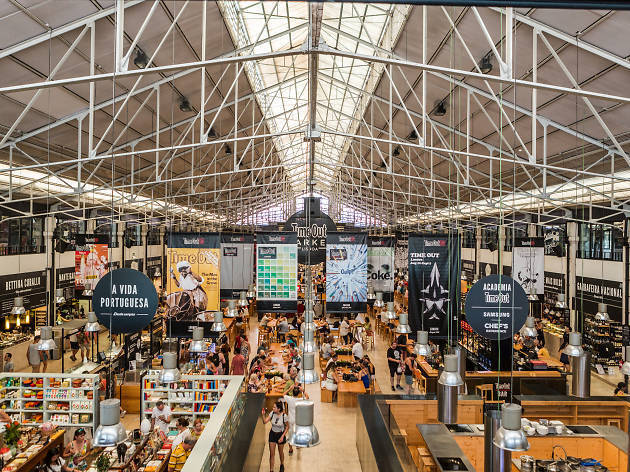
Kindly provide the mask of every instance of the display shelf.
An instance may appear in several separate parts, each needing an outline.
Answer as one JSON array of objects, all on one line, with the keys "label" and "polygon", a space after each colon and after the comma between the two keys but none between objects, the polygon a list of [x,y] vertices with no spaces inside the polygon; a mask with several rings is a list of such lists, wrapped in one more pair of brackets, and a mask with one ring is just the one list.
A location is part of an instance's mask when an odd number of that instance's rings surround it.
[{"label": "display shelf", "polygon": [[[4,395],[0,400],[0,407],[8,404],[9,408],[3,408],[4,411],[13,415],[13,419],[29,425],[39,425],[45,422],[50,421],[57,425],[78,425],[93,428],[98,424],[98,374],[80,374],[82,375],[52,373],[48,374],[32,373],[0,373],[0,395]],[[33,396],[25,397],[30,392],[41,392],[42,397]],[[58,409],[59,403],[69,405],[69,410]],[[66,415],[63,419],[68,421],[59,421],[59,415]],[[29,386],[34,383],[40,387]],[[75,408],[78,404],[85,407]],[[39,404],[35,409],[33,404]]]},{"label": "display shelf", "polygon": [[623,358],[622,333],[622,327],[621,323],[611,320],[606,322],[596,320],[592,314],[585,314],[584,321],[584,346],[591,352],[592,358],[592,366],[594,367],[599,364],[604,367],[612,367],[619,366]]}]

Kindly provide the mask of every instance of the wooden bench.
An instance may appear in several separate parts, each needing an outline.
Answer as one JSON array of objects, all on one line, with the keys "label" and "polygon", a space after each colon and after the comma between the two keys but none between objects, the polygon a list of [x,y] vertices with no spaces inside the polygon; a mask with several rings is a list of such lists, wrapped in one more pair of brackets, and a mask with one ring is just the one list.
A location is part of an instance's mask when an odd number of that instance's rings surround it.
[{"label": "wooden bench", "polygon": [[320,401],[323,403],[332,403],[333,401],[333,392],[324,387],[324,386],[326,379],[323,373],[320,376]]}]

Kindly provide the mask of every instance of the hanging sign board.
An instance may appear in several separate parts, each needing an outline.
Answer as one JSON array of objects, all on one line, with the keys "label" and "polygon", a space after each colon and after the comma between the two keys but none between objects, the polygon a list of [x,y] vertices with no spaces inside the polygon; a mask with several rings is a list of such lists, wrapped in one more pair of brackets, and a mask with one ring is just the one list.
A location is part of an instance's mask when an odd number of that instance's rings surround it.
[{"label": "hanging sign board", "polygon": [[521,285],[509,276],[501,275],[491,275],[483,278],[473,285],[467,295],[465,312],[466,320],[476,333],[488,339],[497,340],[509,339],[522,328],[529,313],[529,306],[527,297]]},{"label": "hanging sign board", "polygon": [[76,238],[75,261],[75,287],[77,290],[90,289],[94,289],[98,282],[109,270],[109,260],[108,249],[109,237],[105,235],[85,234],[79,234]]},{"label": "hanging sign board", "polygon": [[365,312],[367,308],[368,262],[367,234],[339,233],[335,232],[327,234],[326,243],[326,313]]},{"label": "hanging sign board", "polygon": [[126,267],[109,272],[101,278],[94,290],[92,301],[94,311],[100,323],[110,330],[112,334],[139,332],[149,324],[157,311],[158,299],[155,287],[149,278],[141,272]]},{"label": "hanging sign board", "polygon": [[512,252],[513,258],[513,267],[512,274],[516,280],[523,288],[528,293],[533,293],[533,288],[537,295],[543,295],[544,291],[544,238],[516,238]]},{"label": "hanging sign board", "polygon": [[301,264],[316,265],[325,261],[326,254],[325,250],[326,244],[327,233],[336,231],[336,225],[330,217],[321,211],[319,197],[303,197],[303,203],[304,209],[294,214],[288,218],[283,228],[285,232],[295,232],[297,236],[298,258],[298,262]]},{"label": "hanging sign board", "polygon": [[254,248],[254,236],[250,234],[242,234],[222,233],[220,237],[221,255],[220,288],[220,295],[222,299],[238,299],[241,291],[246,291],[253,282]]},{"label": "hanging sign board", "polygon": [[375,292],[393,293],[394,289],[394,262],[395,240],[391,237],[369,237],[368,244],[368,263],[367,267],[368,273],[368,285],[372,287]]},{"label": "hanging sign board", "polygon": [[298,254],[297,233],[281,232],[278,233],[260,233],[256,234],[257,248],[256,258],[257,270],[257,312],[297,312],[297,286]]},{"label": "hanging sign board", "polygon": [[5,315],[12,310],[14,298],[19,296],[24,297],[24,308],[31,309],[46,305],[47,272],[44,270],[17,274],[13,274],[0,276],[0,314]]}]

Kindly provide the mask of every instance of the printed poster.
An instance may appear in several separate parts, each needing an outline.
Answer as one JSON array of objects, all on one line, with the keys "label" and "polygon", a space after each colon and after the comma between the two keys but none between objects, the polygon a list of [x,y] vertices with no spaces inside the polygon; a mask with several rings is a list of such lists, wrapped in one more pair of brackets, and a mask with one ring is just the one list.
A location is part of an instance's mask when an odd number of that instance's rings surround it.
[{"label": "printed poster", "polygon": [[515,240],[512,252],[513,257],[512,276],[523,288],[527,294],[534,293],[532,289],[536,289],[536,294],[540,296],[544,295],[544,238],[519,238]]},{"label": "printed poster", "polygon": [[381,292],[385,295],[384,300],[388,301],[393,300],[394,282],[394,263],[395,241],[393,237],[369,237],[367,270],[368,274],[368,287],[372,287],[374,292]]},{"label": "printed poster", "polygon": [[220,285],[220,294],[222,299],[239,299],[241,291],[247,291],[249,285],[253,283],[254,251],[254,236],[250,234],[243,234],[221,233],[221,262]]},{"label": "printed poster", "polygon": [[367,234],[339,233],[328,233],[326,241],[326,313],[366,312],[367,307],[367,286],[368,264]]},{"label": "printed poster", "polygon": [[278,232],[276,233],[260,233],[256,235],[257,245],[256,249],[257,297],[257,311],[265,313],[297,312],[297,288],[298,256],[297,233],[289,232]]},{"label": "printed poster", "polygon": [[192,327],[200,323],[205,324],[203,332],[209,332],[213,313],[220,309],[220,281],[221,255],[219,234],[206,233],[173,233],[168,236],[167,259],[167,337],[169,328],[169,322],[172,336],[178,336],[187,337],[192,335]]},{"label": "printed poster", "polygon": [[109,271],[108,248],[109,237],[106,235],[100,235],[87,234],[83,235],[77,235],[76,239],[75,258],[75,289],[80,290],[89,289],[94,290],[99,280]]},{"label": "printed poster", "polygon": [[450,332],[453,336],[459,312],[459,304],[461,284],[460,269],[459,236],[437,235],[427,236],[413,235],[409,237],[409,258],[408,262],[409,274],[408,288],[409,320],[411,331],[426,330],[431,338],[447,338]]}]

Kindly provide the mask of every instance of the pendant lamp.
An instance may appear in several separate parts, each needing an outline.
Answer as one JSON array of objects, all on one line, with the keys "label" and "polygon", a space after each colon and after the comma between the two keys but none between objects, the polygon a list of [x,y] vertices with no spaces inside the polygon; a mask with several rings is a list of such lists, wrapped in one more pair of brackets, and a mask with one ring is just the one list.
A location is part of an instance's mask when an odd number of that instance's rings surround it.
[{"label": "pendant lamp", "polygon": [[25,313],[24,302],[24,301],[23,297],[15,297],[14,300],[13,307],[11,311],[12,316],[13,315],[20,315]]},{"label": "pendant lamp", "polygon": [[247,292],[247,298],[252,299],[256,298],[256,293],[255,289],[254,284],[249,284]]},{"label": "pendant lamp", "polygon": [[555,304],[555,308],[560,309],[565,309],[567,308],[565,294],[561,293],[557,295],[557,299]]},{"label": "pendant lamp", "polygon": [[99,332],[100,330],[100,326],[97,318],[95,312],[88,312],[88,320],[84,328],[85,332]]},{"label": "pendant lamp", "polygon": [[64,290],[62,289],[56,289],[56,294],[55,303],[59,305],[59,304],[63,304],[67,301],[66,300],[64,296]]},{"label": "pendant lamp", "polygon": [[598,303],[598,311],[595,316],[596,321],[605,322],[611,321],[609,315],[607,311],[607,304],[603,303]]},{"label": "pendant lamp", "polygon": [[367,297],[367,301],[373,301],[376,299],[376,295],[373,289],[373,287],[369,286],[371,287],[368,287]]},{"label": "pendant lamp", "polygon": [[189,351],[193,353],[202,353],[207,351],[207,344],[203,338],[204,332],[203,327],[199,326],[195,326],[197,327],[193,327],[192,336],[192,340],[189,347]]},{"label": "pendant lamp", "polygon": [[539,300],[537,293],[537,291],[535,287],[531,287],[530,292],[530,293],[528,296],[528,301],[533,302],[538,302]]},{"label": "pendant lamp", "polygon": [[247,299],[247,292],[245,291],[241,291],[240,293],[240,297],[238,302],[238,306],[243,308],[247,308],[249,305],[249,303]]},{"label": "pendant lamp", "polygon": [[225,332],[227,329],[223,321],[223,313],[220,311],[218,311],[214,313],[214,321],[211,328],[211,331],[216,332]]},{"label": "pendant lamp", "polygon": [[411,333],[411,330],[409,325],[408,324],[408,314],[406,313],[401,313],[399,317],[399,323],[395,331],[399,334],[407,334]]},{"label": "pendant lamp", "polygon": [[315,370],[314,357],[314,352],[303,352],[302,365],[300,371],[298,375],[298,380],[300,383],[309,384],[315,383],[319,381],[318,375]]},{"label": "pendant lamp", "polygon": [[238,314],[238,310],[236,306],[236,300],[228,300],[228,307],[227,311],[225,315],[226,318],[235,318]]},{"label": "pendant lamp", "polygon": [[289,435],[289,444],[295,447],[302,447],[306,448],[318,445],[320,442],[318,431],[314,425],[314,402],[310,400],[301,400],[296,402],[295,423],[291,428]]},{"label": "pendant lamp", "polygon": [[57,348],[56,344],[53,338],[52,326],[45,326],[40,328],[40,334],[41,338],[40,342],[36,348],[41,351],[46,351],[53,350]]},{"label": "pendant lamp", "polygon": [[181,374],[177,366],[177,356],[175,352],[163,352],[163,366],[159,379],[162,384],[166,384],[179,381],[181,378]]},{"label": "pendant lamp", "polygon": [[535,327],[535,320],[533,316],[528,316],[526,319],[525,325],[521,328],[521,335],[524,337],[532,338],[536,338],[538,333]]},{"label": "pendant lamp", "polygon": [[376,292],[376,298],[374,302],[374,307],[377,308],[383,308],[385,305],[383,299],[383,293],[381,292]]},{"label": "pendant lamp", "polygon": [[127,434],[124,427],[120,422],[120,399],[108,399],[101,402],[99,407],[100,413],[100,423],[94,434],[93,445],[99,447],[111,447],[124,442],[127,438]]},{"label": "pendant lamp", "polygon": [[92,297],[93,295],[93,290],[89,288],[83,289],[82,296],[87,297]]},{"label": "pendant lamp", "polygon": [[387,308],[386,315],[387,319],[392,320],[396,319],[397,317],[395,310],[394,303],[395,302],[387,302]]},{"label": "pendant lamp", "polygon": [[153,277],[156,278],[161,277],[161,271],[159,266],[156,266],[155,271],[154,269]]},{"label": "pendant lamp", "polygon": [[581,342],[582,338],[581,333],[575,332],[571,332],[569,335],[569,344],[564,348],[563,353],[570,357],[578,357],[583,355],[584,351]]},{"label": "pendant lamp", "polygon": [[521,426],[521,417],[522,409],[520,405],[509,403],[511,404],[504,404],[501,413],[501,425],[495,434],[493,444],[503,450],[512,451],[524,451],[528,450],[530,446]]},{"label": "pendant lamp", "polygon": [[431,348],[428,343],[428,331],[421,331],[423,330],[417,332],[417,341],[414,347],[414,352],[419,356],[429,357],[432,356],[432,352]]}]

